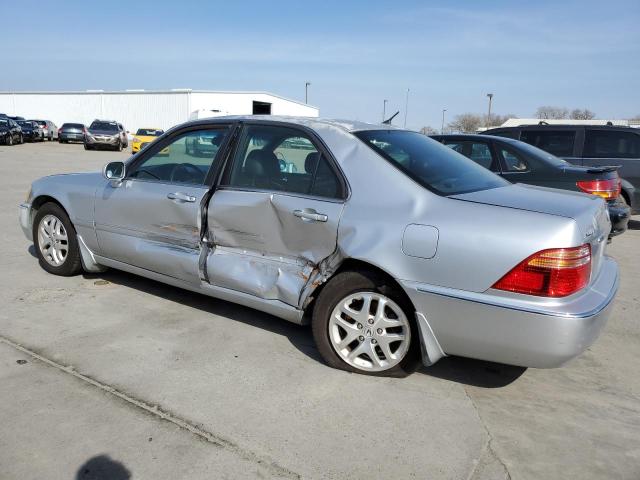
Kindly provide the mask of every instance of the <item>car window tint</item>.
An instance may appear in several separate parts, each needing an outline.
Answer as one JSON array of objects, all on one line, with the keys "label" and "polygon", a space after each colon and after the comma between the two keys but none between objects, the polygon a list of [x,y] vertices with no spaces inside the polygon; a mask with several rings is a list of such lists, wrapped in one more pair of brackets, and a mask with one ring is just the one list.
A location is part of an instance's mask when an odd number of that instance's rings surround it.
[{"label": "car window tint", "polygon": [[601,158],[640,158],[640,135],[632,132],[596,130],[587,130],[585,140],[584,157]]},{"label": "car window tint", "polygon": [[548,130],[523,130],[520,140],[530,144],[550,153],[557,156],[572,156],[576,132],[572,130],[560,130],[556,131]]},{"label": "car window tint", "polygon": [[310,138],[299,130],[288,127],[260,125],[246,126],[236,153],[228,185],[241,188],[262,189],[327,197],[338,197],[340,191],[338,178],[325,157],[314,145]]},{"label": "car window tint", "polygon": [[353,133],[381,156],[419,183],[430,190],[441,195],[453,195],[500,187],[509,183],[462,155],[436,141],[416,132],[397,130],[372,130]]},{"label": "car window tint", "polygon": [[502,146],[498,146],[499,153],[503,160],[504,170],[506,172],[525,172],[530,170],[530,166],[524,156],[514,150],[507,147]]},{"label": "car window tint", "polygon": [[444,140],[444,144],[451,148],[455,151],[464,155],[483,167],[493,171],[499,171],[493,160],[490,149],[487,143],[482,142],[468,141]]},{"label": "car window tint", "polygon": [[498,136],[502,137],[515,139],[519,139],[521,133],[517,130],[508,130],[510,131],[505,131],[493,133],[493,132],[489,134],[491,135]]},{"label": "car window tint", "polygon": [[163,148],[157,147],[149,152],[150,156],[135,166],[129,177],[147,180],[174,183],[182,183],[200,185],[204,184],[208,172],[227,133],[227,128],[222,129],[211,129],[191,131],[178,136],[168,145]]}]

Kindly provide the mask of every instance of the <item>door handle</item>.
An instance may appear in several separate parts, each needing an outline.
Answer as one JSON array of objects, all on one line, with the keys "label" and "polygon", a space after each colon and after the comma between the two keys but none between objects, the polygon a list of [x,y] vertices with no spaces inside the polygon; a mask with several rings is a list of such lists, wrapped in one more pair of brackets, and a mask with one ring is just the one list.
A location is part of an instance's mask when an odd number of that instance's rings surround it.
[{"label": "door handle", "polygon": [[305,221],[312,222],[327,222],[329,217],[325,214],[317,213],[315,209],[305,209],[303,210],[294,210],[293,212],[294,216],[298,217]]},{"label": "door handle", "polygon": [[168,199],[173,200],[180,202],[183,202],[192,203],[196,201],[196,197],[192,196],[180,192],[177,192],[173,193],[169,193],[167,196]]}]

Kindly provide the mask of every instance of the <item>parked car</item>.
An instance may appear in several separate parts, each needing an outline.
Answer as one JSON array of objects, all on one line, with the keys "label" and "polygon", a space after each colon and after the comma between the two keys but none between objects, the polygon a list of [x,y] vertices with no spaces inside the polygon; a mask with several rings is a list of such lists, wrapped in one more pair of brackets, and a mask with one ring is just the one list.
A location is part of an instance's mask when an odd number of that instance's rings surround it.
[{"label": "parked car", "polygon": [[21,128],[15,121],[10,118],[0,118],[0,143],[11,146],[10,145],[23,143],[23,136]]},{"label": "parked car", "polygon": [[[41,267],[52,274],[71,275],[114,267],[178,287],[252,307],[299,324],[310,323],[318,350],[329,365],[349,371],[377,375],[405,375],[421,361],[429,366],[446,354],[535,367],[557,367],[577,355],[594,342],[610,314],[618,285],[618,266],[605,252],[611,225],[604,200],[594,195],[511,183],[451,149],[419,133],[382,125],[301,118],[247,116],[194,121],[172,128],[163,137],[126,161],[110,162],[101,172],[48,176],[35,181],[18,217],[27,238],[33,241]],[[197,159],[184,153],[187,140],[202,136],[219,138],[215,154]],[[280,170],[279,158],[297,166],[296,172]],[[289,148],[294,141],[307,148]],[[170,155],[158,154],[167,147]]]},{"label": "parked car", "polygon": [[435,139],[513,183],[520,183],[575,191],[598,195],[607,201],[607,206],[612,224],[611,237],[626,232],[630,216],[630,207],[620,198],[621,182],[617,172],[617,167],[593,167],[577,166],[526,143],[508,138],[482,135],[456,134],[452,135],[432,135]]},{"label": "parked car", "polygon": [[22,137],[23,141],[28,142],[44,141],[44,135],[42,130],[40,126],[36,123],[32,121],[22,120],[15,122],[20,126],[22,133]]},{"label": "parked car", "polygon": [[221,139],[219,137],[212,135],[208,132],[202,132],[198,135],[192,136],[185,141],[185,153],[191,156],[200,157],[205,156],[209,156],[216,152],[220,145],[215,143]]},{"label": "parked car", "polygon": [[118,123],[118,127],[120,132],[123,144],[123,148],[127,148],[129,143],[129,138],[128,136],[130,132],[125,128],[122,124]]},{"label": "parked car", "polygon": [[78,123],[64,123],[58,130],[58,140],[60,143],[79,142],[84,143],[84,137],[87,130],[84,124]]},{"label": "parked car", "polygon": [[50,141],[57,140],[58,138],[58,130],[56,125],[52,121],[48,120],[30,120],[37,123],[42,129],[44,137]]},{"label": "parked car", "polygon": [[137,153],[142,149],[149,143],[153,141],[165,132],[161,129],[157,128],[139,128],[136,133],[133,139],[132,144],[132,153]]},{"label": "parked car", "polygon": [[15,121],[21,120],[25,120],[25,118],[21,116],[9,116],[7,117]]},{"label": "parked car", "polygon": [[631,206],[632,214],[640,214],[640,129],[631,127],[617,126],[552,125],[541,124],[490,129],[482,133],[518,139],[535,146],[577,165],[592,166],[599,166],[620,165],[619,174],[622,179],[622,197],[627,204]]},{"label": "parked car", "polygon": [[87,150],[98,148],[108,148],[120,151],[127,146],[126,135],[121,124],[114,121],[106,120],[94,120],[84,134],[84,148]]}]

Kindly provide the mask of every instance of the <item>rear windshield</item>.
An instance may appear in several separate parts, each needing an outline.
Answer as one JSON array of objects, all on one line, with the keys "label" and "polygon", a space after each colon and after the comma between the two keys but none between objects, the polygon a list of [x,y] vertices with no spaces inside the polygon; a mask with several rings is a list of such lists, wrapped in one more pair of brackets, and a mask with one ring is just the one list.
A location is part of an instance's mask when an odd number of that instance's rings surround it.
[{"label": "rear windshield", "polygon": [[447,196],[500,187],[510,183],[448,147],[420,133],[401,130],[374,130],[357,132],[354,134],[380,155],[423,186],[437,194]]},{"label": "rear windshield", "polygon": [[95,130],[114,131],[118,131],[118,127],[117,123],[113,122],[93,122],[90,127],[90,129]]},{"label": "rear windshield", "polygon": [[22,127],[23,126],[31,128],[33,128],[33,123],[28,121],[16,121],[16,123]]},{"label": "rear windshield", "polygon": [[506,144],[511,145],[535,158],[541,159],[547,163],[549,163],[559,167],[570,165],[570,163],[565,160],[555,156],[548,152],[524,142],[518,142],[508,143]]},{"label": "rear windshield", "polygon": [[84,125],[83,124],[75,123],[64,123],[61,128],[70,128],[83,129],[84,127]]},{"label": "rear windshield", "polygon": [[8,120],[0,118],[0,126],[8,126]]},{"label": "rear windshield", "polygon": [[148,129],[142,128],[137,130],[136,135],[145,136],[159,136],[163,134],[163,130],[157,129]]},{"label": "rear windshield", "polygon": [[31,121],[41,126],[46,126],[46,121],[38,120],[33,120]]}]

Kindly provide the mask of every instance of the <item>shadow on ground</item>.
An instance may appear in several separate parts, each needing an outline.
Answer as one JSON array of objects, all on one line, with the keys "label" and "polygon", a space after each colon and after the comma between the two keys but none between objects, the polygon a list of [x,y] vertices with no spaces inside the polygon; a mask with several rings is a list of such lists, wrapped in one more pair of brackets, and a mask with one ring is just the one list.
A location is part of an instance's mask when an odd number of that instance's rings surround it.
[{"label": "shadow on ground", "polygon": [[75,479],[78,480],[129,480],[131,477],[131,472],[121,463],[112,459],[107,455],[99,455],[91,458],[78,469]]},{"label": "shadow on ground", "polygon": [[[205,312],[217,315],[286,337],[295,348],[317,362],[324,363],[315,345],[310,329],[305,326],[297,325],[247,307],[169,286],[162,283],[117,270],[111,269],[103,273],[83,275],[87,280],[94,281],[105,280],[115,284],[131,288]],[[446,357],[433,366],[419,369],[422,374],[474,386],[486,388],[496,388],[503,387],[513,382],[525,372],[525,368],[505,365],[458,357]]]},{"label": "shadow on ground", "polygon": [[631,230],[640,230],[640,220],[629,220],[628,225],[628,229]]}]

